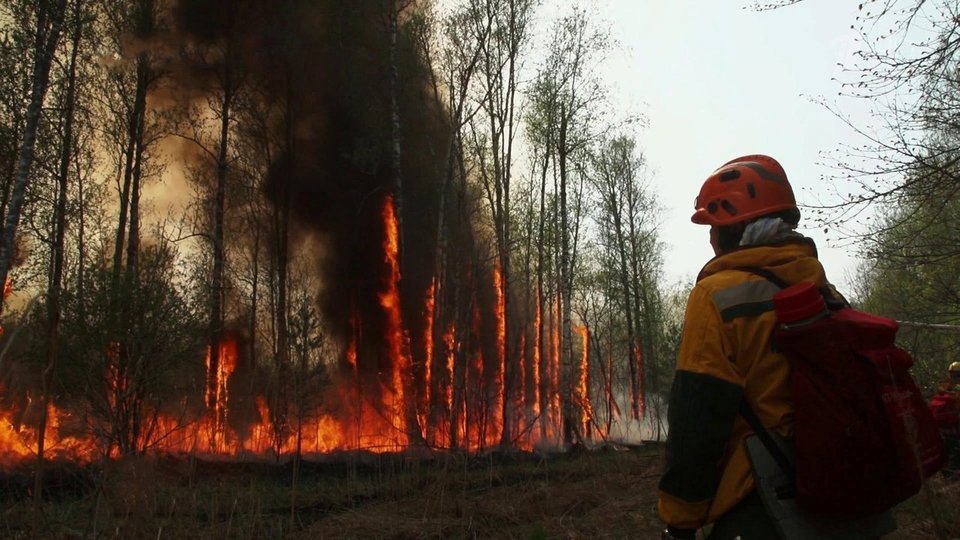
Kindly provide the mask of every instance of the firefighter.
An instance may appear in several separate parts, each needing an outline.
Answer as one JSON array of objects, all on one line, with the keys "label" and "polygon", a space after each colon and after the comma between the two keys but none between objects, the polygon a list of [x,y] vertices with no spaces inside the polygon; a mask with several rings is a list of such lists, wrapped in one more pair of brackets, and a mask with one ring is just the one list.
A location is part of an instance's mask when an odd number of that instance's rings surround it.
[{"label": "firefighter", "polygon": [[666,444],[666,466],[659,483],[658,512],[667,525],[663,538],[695,538],[696,530],[713,523],[709,538],[717,539],[741,537],[745,540],[775,538],[779,536],[759,497],[743,440],[753,432],[738,410],[744,402],[751,407],[768,431],[787,438],[792,437],[793,407],[789,380],[790,370],[785,356],[771,349],[771,335],[777,320],[771,297],[780,289],[769,281],[743,268],[759,268],[771,271],[787,282],[809,281],[821,286],[829,285],[813,242],[795,230],[801,216],[785,171],[775,159],[762,155],[748,155],[729,161],[709,175],[697,196],[692,222],[710,226],[710,242],[716,256],[704,265],[688,300],[668,415],[670,429]]},{"label": "firefighter", "polygon": [[948,379],[945,390],[955,392],[960,392],[960,361],[954,361],[948,368]]},{"label": "firefighter", "polygon": [[956,473],[960,466],[960,362],[953,362],[948,368],[948,380],[940,385],[939,392],[932,397],[929,406],[931,412],[941,432],[948,452],[949,462],[947,469],[948,474]]}]

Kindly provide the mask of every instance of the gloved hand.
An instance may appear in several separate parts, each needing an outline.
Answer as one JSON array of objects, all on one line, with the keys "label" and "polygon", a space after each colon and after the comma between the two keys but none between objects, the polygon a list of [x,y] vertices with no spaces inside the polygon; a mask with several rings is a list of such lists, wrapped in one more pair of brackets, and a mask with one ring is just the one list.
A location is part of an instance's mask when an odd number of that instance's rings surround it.
[{"label": "gloved hand", "polygon": [[696,529],[682,529],[671,526],[667,526],[662,532],[661,536],[661,540],[669,540],[696,539]]}]

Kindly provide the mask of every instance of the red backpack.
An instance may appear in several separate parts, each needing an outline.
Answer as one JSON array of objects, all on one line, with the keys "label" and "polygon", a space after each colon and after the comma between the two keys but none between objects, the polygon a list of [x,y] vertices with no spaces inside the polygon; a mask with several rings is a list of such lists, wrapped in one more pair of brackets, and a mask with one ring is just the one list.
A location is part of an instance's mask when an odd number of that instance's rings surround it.
[{"label": "red backpack", "polygon": [[960,430],[960,393],[949,391],[941,391],[932,397],[929,406],[932,416],[942,432],[947,432],[954,433]]},{"label": "red backpack", "polygon": [[[840,298],[807,282],[789,286],[769,271],[750,269],[781,287],[774,300],[779,322],[773,336],[773,346],[790,360],[795,412],[795,491],[798,503],[810,511],[841,516],[860,516],[884,512],[918,492],[924,479],[939,471],[947,461],[944,444],[935,421],[909,371],[913,358],[895,344],[897,321],[853,309]],[[770,449],[777,456],[783,467],[783,454]],[[758,432],[762,440],[770,438]]]}]

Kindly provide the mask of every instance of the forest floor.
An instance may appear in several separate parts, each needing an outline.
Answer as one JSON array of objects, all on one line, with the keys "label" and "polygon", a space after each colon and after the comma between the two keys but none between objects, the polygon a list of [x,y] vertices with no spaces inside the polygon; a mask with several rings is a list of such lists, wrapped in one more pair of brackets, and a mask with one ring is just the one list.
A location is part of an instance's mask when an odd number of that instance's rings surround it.
[{"label": "forest floor", "polygon": [[[54,466],[47,474],[46,502],[38,515],[29,496],[33,480],[27,470],[0,475],[0,538],[27,539],[135,538],[154,539],[288,538],[295,539],[354,538],[411,539],[446,538],[562,539],[587,538],[658,538],[661,525],[655,513],[656,487],[662,464],[661,444],[546,455],[498,454],[471,458],[450,454],[430,458],[371,454],[327,457],[324,462],[304,461],[295,491],[291,486],[292,464],[210,461],[171,456],[122,460],[103,467]],[[921,494],[899,506],[896,512],[900,528],[889,539],[960,538],[960,480],[938,476],[929,483],[929,498]]]}]

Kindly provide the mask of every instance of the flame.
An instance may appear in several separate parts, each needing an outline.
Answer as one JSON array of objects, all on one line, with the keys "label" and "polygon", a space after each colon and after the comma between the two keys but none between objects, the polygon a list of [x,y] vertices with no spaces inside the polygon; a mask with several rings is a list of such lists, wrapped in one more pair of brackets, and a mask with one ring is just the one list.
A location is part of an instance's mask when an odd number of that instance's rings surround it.
[{"label": "flame", "polygon": [[644,418],[646,406],[645,400],[644,385],[644,359],[641,342],[640,344],[639,340],[635,347],[635,352],[637,360],[638,394],[638,412],[639,418]]},{"label": "flame", "polygon": [[582,344],[580,361],[578,371],[578,377],[576,391],[576,398],[580,405],[580,410],[581,416],[580,421],[585,433],[588,430],[592,416],[592,407],[589,394],[589,328],[585,326],[575,326],[575,331],[580,335]]},{"label": "flame", "polygon": [[[484,395],[484,363],[482,347],[477,347],[473,355],[472,370],[468,370],[467,374],[466,389],[474,391],[475,399],[469,403],[465,400],[466,413],[462,417],[464,422],[467,422],[467,415],[472,413],[477,421],[470,425],[465,427],[470,431],[464,430],[468,437],[469,449],[475,450],[484,448],[487,442],[486,434],[488,411],[484,408],[485,402]],[[479,308],[475,301],[473,313],[473,341],[479,341],[481,316]]]},{"label": "flame", "polygon": [[386,290],[380,293],[380,303],[387,315],[387,332],[388,352],[392,362],[391,385],[384,394],[383,411],[392,411],[391,423],[400,434],[407,433],[406,419],[404,413],[406,405],[405,382],[410,374],[410,361],[406,337],[403,325],[400,302],[399,285],[401,277],[398,259],[399,255],[398,224],[395,213],[392,195],[387,195],[382,211],[385,233],[383,246],[385,259],[389,272]]},{"label": "flame", "polygon": [[551,427],[555,430],[551,438],[558,438],[561,421],[560,384],[561,340],[562,321],[561,306],[561,297],[559,292],[557,292],[552,324],[552,345],[550,363],[550,378],[549,405],[548,416]]},{"label": "flame", "polygon": [[230,338],[225,338],[219,345],[219,360],[216,366],[216,373],[209,373],[212,368],[211,363],[211,351],[212,347],[208,346],[206,354],[206,367],[208,371],[208,380],[215,381],[214,388],[207,388],[206,402],[212,405],[214,420],[212,428],[211,449],[215,451],[221,449],[226,444],[226,426],[228,411],[228,380],[237,367],[237,342]]},{"label": "flame", "polygon": [[533,380],[533,391],[534,395],[531,405],[533,418],[539,418],[541,413],[540,407],[541,393],[541,374],[540,372],[543,343],[541,324],[541,311],[540,300],[535,305],[535,319],[534,323],[535,341],[533,349],[532,374]]},{"label": "flame", "polygon": [[[137,449],[171,453],[196,452],[227,456],[276,456],[301,452],[308,455],[355,449],[377,452],[403,451],[421,434],[431,445],[454,445],[475,452],[498,444],[505,434],[524,450],[539,442],[559,439],[562,416],[560,386],[564,344],[561,297],[556,290],[535,306],[533,333],[523,325],[517,334],[519,358],[507,357],[512,348],[507,341],[507,286],[502,268],[495,265],[484,279],[467,278],[481,289],[493,286],[492,312],[482,312],[478,290],[466,297],[471,309],[454,322],[437,309],[442,281],[435,276],[423,292],[423,327],[416,339],[417,365],[412,362],[411,341],[401,310],[401,279],[399,226],[392,197],[386,196],[380,215],[383,230],[383,280],[374,292],[382,318],[383,336],[364,336],[365,322],[354,304],[338,370],[322,396],[325,404],[291,413],[272,411],[267,396],[253,394],[249,411],[239,414],[234,377],[242,363],[237,338],[228,334],[218,345],[219,362],[213,363],[211,346],[206,348],[206,381],[203,391],[157,410],[141,403],[142,431]],[[59,403],[50,402],[45,438],[51,459],[64,458],[82,463],[119,453],[110,425],[111,419],[74,416]],[[13,407],[0,407],[0,468],[36,458],[37,428],[23,417],[32,416]],[[121,343],[109,342],[104,349],[105,379],[100,406],[110,413],[126,410],[136,377]],[[589,393],[589,329],[576,326],[582,345],[574,376],[574,400],[581,405],[577,420],[585,427],[593,419]],[[517,365],[518,384],[507,389],[507,363]],[[643,365],[639,342],[637,348],[642,382]],[[197,351],[196,363],[199,369],[204,351]],[[610,397],[610,380],[605,380],[606,395]],[[370,328],[382,328],[380,318]],[[284,426],[272,425],[284,417]],[[10,291],[9,279],[4,294]]]},{"label": "flame", "polygon": [[[71,461],[82,463],[91,461],[97,455],[96,448],[91,437],[73,434],[69,431],[79,431],[77,427],[83,427],[69,414],[61,411],[51,402],[47,408],[47,422],[45,432],[45,455],[47,459],[67,459]],[[36,428],[18,420],[14,410],[0,410],[0,468],[7,468],[29,459],[35,459],[39,432]]]},{"label": "flame", "polygon": [[503,418],[506,384],[505,374],[506,370],[506,340],[505,299],[502,270],[498,263],[493,270],[493,283],[496,301],[495,311],[496,335],[497,339],[496,349],[498,369],[496,387],[496,396],[494,414],[494,432],[501,433],[505,426],[505,418]]},{"label": "flame", "polygon": [[[445,403],[448,416],[448,422],[453,416],[454,408],[453,397],[454,369],[456,346],[456,330],[454,325],[451,321],[443,337],[446,353],[446,363],[445,367],[447,379],[442,391],[443,393],[443,402]],[[441,431],[444,433],[449,433],[449,426],[440,426],[441,429],[447,427]]]},{"label": "flame", "polygon": [[357,361],[357,334],[355,330],[356,326],[356,315],[353,315],[351,322],[351,332],[348,341],[345,356],[348,363],[351,367],[355,378],[356,376],[358,368]]},{"label": "flame", "polygon": [[110,406],[111,410],[116,410],[118,405],[117,398],[125,394],[129,383],[125,372],[120,365],[120,343],[115,341],[108,344],[105,352],[106,368],[106,375],[105,379],[107,400]]},{"label": "flame", "polygon": [[513,406],[523,437],[517,438],[516,443],[519,449],[528,451],[533,449],[533,442],[531,427],[528,422],[526,403],[527,373],[528,367],[526,363],[526,333],[520,333],[520,341],[521,361],[519,362],[520,370],[520,382],[519,387],[521,390],[516,397]]},{"label": "flame", "polygon": [[418,415],[421,426],[429,426],[429,415],[431,400],[432,376],[433,352],[434,345],[433,340],[435,296],[437,285],[437,281],[435,277],[431,282],[426,294],[425,303],[425,309],[426,323],[424,327],[423,338],[425,352],[425,356],[423,382],[422,386],[423,390],[419,404],[419,408]]}]

